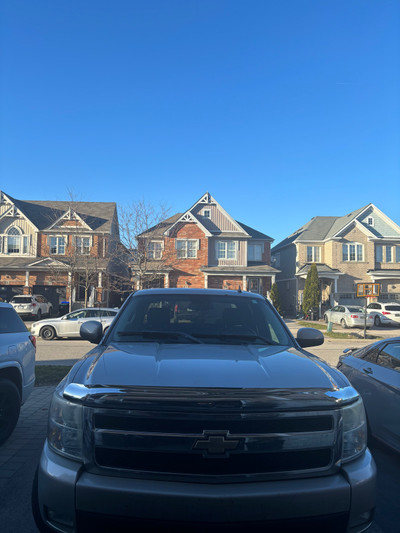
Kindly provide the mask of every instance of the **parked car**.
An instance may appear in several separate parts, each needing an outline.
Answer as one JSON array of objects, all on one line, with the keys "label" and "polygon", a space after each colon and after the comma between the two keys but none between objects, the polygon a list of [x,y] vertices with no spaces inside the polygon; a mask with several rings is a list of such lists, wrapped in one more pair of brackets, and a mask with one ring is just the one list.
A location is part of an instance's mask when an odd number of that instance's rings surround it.
[{"label": "parked car", "polygon": [[31,318],[39,320],[44,316],[48,315],[47,316],[51,317],[53,308],[52,304],[43,296],[38,294],[33,295],[18,295],[13,297],[10,302],[13,307],[18,314],[23,318]]},{"label": "parked car", "polygon": [[57,337],[76,338],[80,338],[80,327],[85,321],[92,320],[97,320],[101,323],[103,332],[105,332],[118,312],[118,309],[108,308],[87,308],[77,310],[57,318],[47,319],[32,323],[31,331],[35,336],[40,336],[45,340],[51,340]]},{"label": "parked car", "polygon": [[378,341],[360,349],[345,350],[346,354],[340,357],[338,368],[347,376],[349,380],[362,396],[366,410],[370,434],[400,452],[400,337]]},{"label": "parked car", "polygon": [[301,328],[294,338],[273,306],[259,294],[229,290],[171,289],[140,290],[128,298],[105,335],[99,322],[89,321],[81,325],[81,336],[97,345],[79,362],[56,388],[49,411],[48,433],[33,486],[32,499],[34,516],[39,530],[64,532],[81,531],[230,531],[255,527],[266,531],[361,532],[371,523],[375,499],[375,464],[366,446],[366,422],[362,400],[343,374],[302,349],[323,344],[323,334],[314,328]]},{"label": "parked car", "polygon": [[[324,315],[324,319],[326,323],[330,322],[334,323],[339,324],[344,328],[357,327],[364,327],[365,321],[365,313],[363,308],[359,306],[348,306],[338,305],[327,311],[326,310]],[[366,325],[368,329],[373,325],[373,319],[371,314],[367,314]]]},{"label": "parked car", "polygon": [[381,302],[371,302],[367,307],[368,311],[373,317],[375,326],[390,325],[396,326],[400,326],[400,303],[392,302],[383,303]]},{"label": "parked car", "polygon": [[30,334],[20,317],[9,303],[0,302],[0,445],[6,441],[13,431],[18,421],[21,406],[26,400],[33,389],[35,380],[35,364],[36,340],[34,336]]}]

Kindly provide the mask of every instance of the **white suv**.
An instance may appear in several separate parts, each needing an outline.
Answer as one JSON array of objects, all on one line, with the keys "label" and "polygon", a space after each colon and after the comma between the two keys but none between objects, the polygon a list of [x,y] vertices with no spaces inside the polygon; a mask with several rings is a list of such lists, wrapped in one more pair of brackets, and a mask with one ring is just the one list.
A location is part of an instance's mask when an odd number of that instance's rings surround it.
[{"label": "white suv", "polygon": [[381,302],[371,302],[367,307],[370,313],[373,317],[375,326],[389,325],[400,326],[400,303],[392,302],[383,303]]},{"label": "white suv", "polygon": [[19,418],[20,408],[33,389],[35,380],[35,364],[36,342],[35,337],[30,334],[25,325],[10,304],[0,302],[0,446],[10,436]]},{"label": "white suv", "polygon": [[13,307],[18,314],[22,317],[26,317],[33,318],[39,320],[44,316],[51,316],[53,306],[44,296],[37,294],[33,295],[22,295],[14,296],[10,302]]}]

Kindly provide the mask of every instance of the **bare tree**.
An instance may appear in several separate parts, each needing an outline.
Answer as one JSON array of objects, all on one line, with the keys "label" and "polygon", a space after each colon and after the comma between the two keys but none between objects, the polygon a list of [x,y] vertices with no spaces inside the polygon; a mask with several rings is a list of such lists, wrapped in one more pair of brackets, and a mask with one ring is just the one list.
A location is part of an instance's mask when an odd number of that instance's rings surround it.
[{"label": "bare tree", "polygon": [[164,242],[163,231],[169,225],[164,223],[168,216],[170,209],[162,204],[158,206],[145,202],[143,199],[128,205],[118,207],[119,215],[120,246],[116,248],[117,256],[125,265],[130,274],[136,282],[137,288],[142,288],[147,284],[154,282],[164,274],[169,265],[168,251],[164,249]]}]

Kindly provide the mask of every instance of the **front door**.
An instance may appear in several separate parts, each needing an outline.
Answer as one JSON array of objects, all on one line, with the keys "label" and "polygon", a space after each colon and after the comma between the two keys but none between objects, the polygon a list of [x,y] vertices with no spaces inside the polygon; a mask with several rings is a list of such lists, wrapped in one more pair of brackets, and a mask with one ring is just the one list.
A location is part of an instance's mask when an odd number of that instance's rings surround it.
[{"label": "front door", "polygon": [[260,292],[260,279],[258,278],[248,278],[248,287],[247,287],[249,292],[258,293]]}]

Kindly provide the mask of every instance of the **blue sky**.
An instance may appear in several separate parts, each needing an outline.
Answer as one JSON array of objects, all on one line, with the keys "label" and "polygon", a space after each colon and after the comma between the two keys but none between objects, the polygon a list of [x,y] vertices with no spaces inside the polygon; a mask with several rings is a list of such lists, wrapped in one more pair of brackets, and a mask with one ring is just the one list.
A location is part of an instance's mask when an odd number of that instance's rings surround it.
[{"label": "blue sky", "polygon": [[315,215],[343,215],[372,202],[400,225],[400,3],[396,0],[137,0],[46,0],[4,0],[0,19],[1,53],[0,189],[19,199],[68,200],[70,190],[78,200],[129,203],[141,198],[154,204],[166,203],[173,213],[187,210],[205,191],[209,191],[233,217],[275,238],[275,244]]}]

